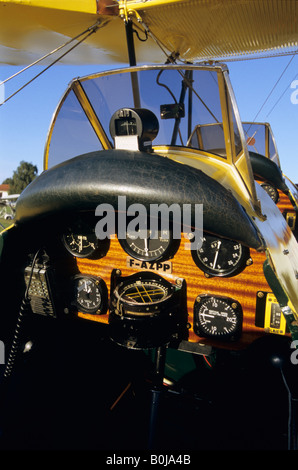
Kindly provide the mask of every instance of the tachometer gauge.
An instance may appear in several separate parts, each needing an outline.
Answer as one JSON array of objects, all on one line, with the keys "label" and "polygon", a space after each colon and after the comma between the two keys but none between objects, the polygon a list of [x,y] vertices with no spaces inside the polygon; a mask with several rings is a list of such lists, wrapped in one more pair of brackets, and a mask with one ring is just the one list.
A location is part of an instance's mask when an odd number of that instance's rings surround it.
[{"label": "tachometer gauge", "polygon": [[147,272],[136,273],[123,278],[118,270],[114,270],[111,279],[111,294],[109,320],[111,339],[117,343],[131,349],[144,349],[157,347],[170,342],[174,336],[178,338],[186,329],[187,322],[186,291],[185,280],[180,280],[177,285],[171,283],[155,273]]},{"label": "tachometer gauge", "polygon": [[99,240],[96,236],[95,231],[78,231],[80,230],[73,231],[69,229],[68,233],[64,234],[62,238],[64,245],[69,252],[74,256],[80,258],[84,258],[99,259],[105,256],[109,248],[109,239],[103,240]]},{"label": "tachometer gauge", "polygon": [[223,277],[230,277],[238,274],[245,269],[246,266],[252,264],[249,248],[244,246],[236,241],[225,239],[206,234],[203,237],[201,247],[196,250],[192,249],[191,251],[193,259],[196,264],[204,273],[206,277],[218,276]]},{"label": "tachometer gauge", "polygon": [[76,308],[79,311],[83,313],[98,314],[102,314],[106,313],[108,301],[108,297],[107,290],[106,286],[104,282],[101,278],[89,275],[83,275],[79,274],[74,277],[72,283],[72,303]]},{"label": "tachometer gauge", "polygon": [[260,185],[267,193],[274,202],[277,203],[279,199],[279,195],[278,191],[275,187],[268,183],[264,183]]},{"label": "tachometer gauge", "polygon": [[174,256],[179,246],[180,240],[178,239],[173,239],[172,230],[158,230],[155,236],[149,229],[147,232],[147,236],[142,238],[126,233],[126,239],[118,239],[122,247],[127,254],[136,259],[144,261],[150,261],[165,260]]},{"label": "tachometer gauge", "polygon": [[235,341],[240,337],[242,329],[243,313],[240,303],[233,299],[225,297],[213,296],[205,294],[196,299],[194,307],[194,330],[197,335],[202,337],[213,338],[220,340],[224,340]]}]

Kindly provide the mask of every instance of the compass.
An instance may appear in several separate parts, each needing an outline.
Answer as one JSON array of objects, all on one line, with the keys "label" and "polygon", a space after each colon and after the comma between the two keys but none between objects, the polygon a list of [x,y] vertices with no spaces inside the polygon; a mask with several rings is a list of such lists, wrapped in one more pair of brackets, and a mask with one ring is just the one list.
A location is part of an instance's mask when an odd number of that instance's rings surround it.
[{"label": "compass", "polygon": [[186,331],[187,319],[186,294],[186,285],[184,280],[178,280],[176,284],[170,282],[155,273],[144,271],[123,278],[118,270],[114,270],[111,277],[111,293],[109,322],[111,339],[117,343],[131,349],[148,349],[157,347],[171,342],[174,338],[178,338]]},{"label": "compass", "polygon": [[[156,304],[165,299],[166,299],[169,294],[169,290],[163,283],[158,280],[149,280],[137,280],[124,286],[120,291],[119,296],[122,302],[127,302],[131,305],[140,305],[141,307],[140,312],[137,312],[142,314],[142,305],[151,304]],[[147,313],[147,309],[143,314],[146,315]]]}]

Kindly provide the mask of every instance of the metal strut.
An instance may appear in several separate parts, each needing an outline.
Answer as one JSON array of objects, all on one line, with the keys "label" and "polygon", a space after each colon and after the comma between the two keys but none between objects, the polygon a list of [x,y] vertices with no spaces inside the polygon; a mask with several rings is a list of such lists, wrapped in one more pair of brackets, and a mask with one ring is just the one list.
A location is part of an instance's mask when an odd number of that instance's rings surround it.
[{"label": "metal strut", "polygon": [[[136,58],[134,41],[133,34],[133,24],[131,19],[127,19],[125,22],[126,38],[127,42],[128,56],[130,66],[136,66]],[[132,92],[133,90],[134,108],[141,108],[141,104],[140,97],[138,79],[137,72],[132,72],[131,74]]]},{"label": "metal strut", "polygon": [[164,392],[163,383],[164,372],[165,370],[166,354],[167,346],[161,346],[156,349],[155,356],[155,374],[153,386],[151,392],[151,404],[150,417],[149,430],[148,449],[153,451],[156,447],[157,441],[157,436],[159,413],[161,402],[162,396]]}]

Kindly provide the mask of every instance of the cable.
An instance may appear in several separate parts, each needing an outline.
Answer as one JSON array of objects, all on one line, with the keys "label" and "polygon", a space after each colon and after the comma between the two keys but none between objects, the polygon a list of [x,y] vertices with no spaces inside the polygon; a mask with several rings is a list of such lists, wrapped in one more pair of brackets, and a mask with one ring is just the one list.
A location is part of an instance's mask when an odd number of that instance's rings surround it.
[{"label": "cable", "polygon": [[203,355],[203,357],[205,361],[211,369],[212,367],[212,366],[211,362],[208,361],[210,360],[208,360],[206,355]]},{"label": "cable", "polygon": [[128,390],[131,386],[132,384],[130,381],[127,386],[125,388],[121,393],[119,396],[111,406],[110,409],[110,411],[112,411],[118,403]]},{"label": "cable", "polygon": [[280,76],[276,82],[265,100],[263,104],[260,108],[258,112],[252,122],[256,122],[255,121],[257,117],[260,113],[263,108],[271,95],[279,82],[284,74],[291,63],[295,56],[298,51],[297,49],[293,55],[285,68]]},{"label": "cable", "polygon": [[0,85],[13,78],[21,72],[26,70],[33,65],[37,63],[58,50],[67,45],[78,37],[87,32],[87,34],[83,38],[70,48],[64,53],[56,59],[48,66],[17,90],[2,102],[0,105],[1,106],[13,97],[45,72],[51,67],[63,58],[84,41],[92,34],[96,32],[99,27],[100,23],[98,21],[96,24],[89,28],[87,30],[71,40],[50,53],[29,66],[25,68],[13,76],[10,77],[4,81],[0,83]]},{"label": "cable", "polygon": [[160,77],[163,72],[163,70],[160,70],[156,78],[156,83],[160,86],[165,88],[169,93],[173,99],[176,105],[177,103],[177,101],[174,95],[168,86],[163,83],[161,83],[159,79],[160,79]]},{"label": "cable", "polygon": [[[270,115],[273,110],[282,98],[286,92],[287,92],[289,87],[287,86],[283,93],[282,94],[276,102],[269,112],[266,116],[266,118]],[[297,73],[291,81],[292,83],[295,80],[298,75]]]},{"label": "cable", "polygon": [[25,67],[16,73],[1,82],[0,81],[0,86],[3,85],[9,81],[27,70],[33,66],[38,64],[40,62],[47,58],[51,55],[57,52],[61,49],[65,47],[75,40],[79,39],[78,38],[92,29],[96,27],[96,26],[99,22],[95,23],[95,24],[76,36],[68,41],[62,45],[53,50],[29,65]]},{"label": "cable", "polygon": [[6,379],[11,375],[12,371],[19,348],[19,342],[21,327],[22,329],[23,318],[28,308],[29,302],[31,301],[27,298],[24,298],[21,303],[21,305],[17,322],[10,352],[8,360],[5,369],[4,374],[4,378],[7,378]]},{"label": "cable", "polygon": [[6,379],[11,376],[16,357],[19,350],[20,339],[20,335],[23,323],[24,316],[28,310],[30,302],[30,298],[28,296],[30,286],[32,278],[34,267],[38,256],[40,251],[40,248],[36,253],[33,259],[32,264],[30,276],[24,296],[23,300],[22,300],[18,317],[13,339],[9,356],[5,369],[4,374],[4,378]]},{"label": "cable", "polygon": [[291,392],[288,385],[283,372],[282,368],[280,369],[282,378],[283,381],[288,394],[288,409],[289,413],[288,414],[288,450],[291,450],[291,444],[292,438],[291,440],[292,428],[292,397]]}]

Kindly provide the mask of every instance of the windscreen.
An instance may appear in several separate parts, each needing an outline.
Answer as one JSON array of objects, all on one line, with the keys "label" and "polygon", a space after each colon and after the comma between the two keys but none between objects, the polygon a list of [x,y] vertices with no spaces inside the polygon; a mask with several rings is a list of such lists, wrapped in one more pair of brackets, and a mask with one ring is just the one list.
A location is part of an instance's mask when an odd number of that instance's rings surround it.
[{"label": "windscreen", "polygon": [[[218,82],[218,71],[198,68],[184,70],[180,68],[174,68],[170,66],[161,68],[156,67],[143,69],[132,72],[130,70],[114,72],[86,77],[79,80],[83,91],[112,148],[114,144],[113,138],[110,133],[110,121],[114,113],[121,108],[143,108],[151,111],[157,117],[159,126],[158,134],[152,143],[153,146],[181,146],[204,150],[226,159],[225,141],[223,130],[221,104]],[[71,88],[61,105],[52,127],[47,162],[48,168],[61,162],[84,153],[102,149],[102,145],[94,130],[90,116],[84,109],[84,104],[78,100]],[[203,132],[200,131],[200,126],[206,126]]]},{"label": "windscreen", "polygon": [[48,168],[65,161],[76,156],[93,151],[102,149],[101,143],[98,139],[83,109],[72,90],[70,90],[65,97],[53,129],[50,141],[48,163]]},{"label": "windscreen", "polygon": [[246,142],[249,150],[255,152],[272,160],[279,164],[278,156],[274,140],[273,141],[272,133],[268,125],[262,123],[244,122],[243,127],[245,135]]}]

